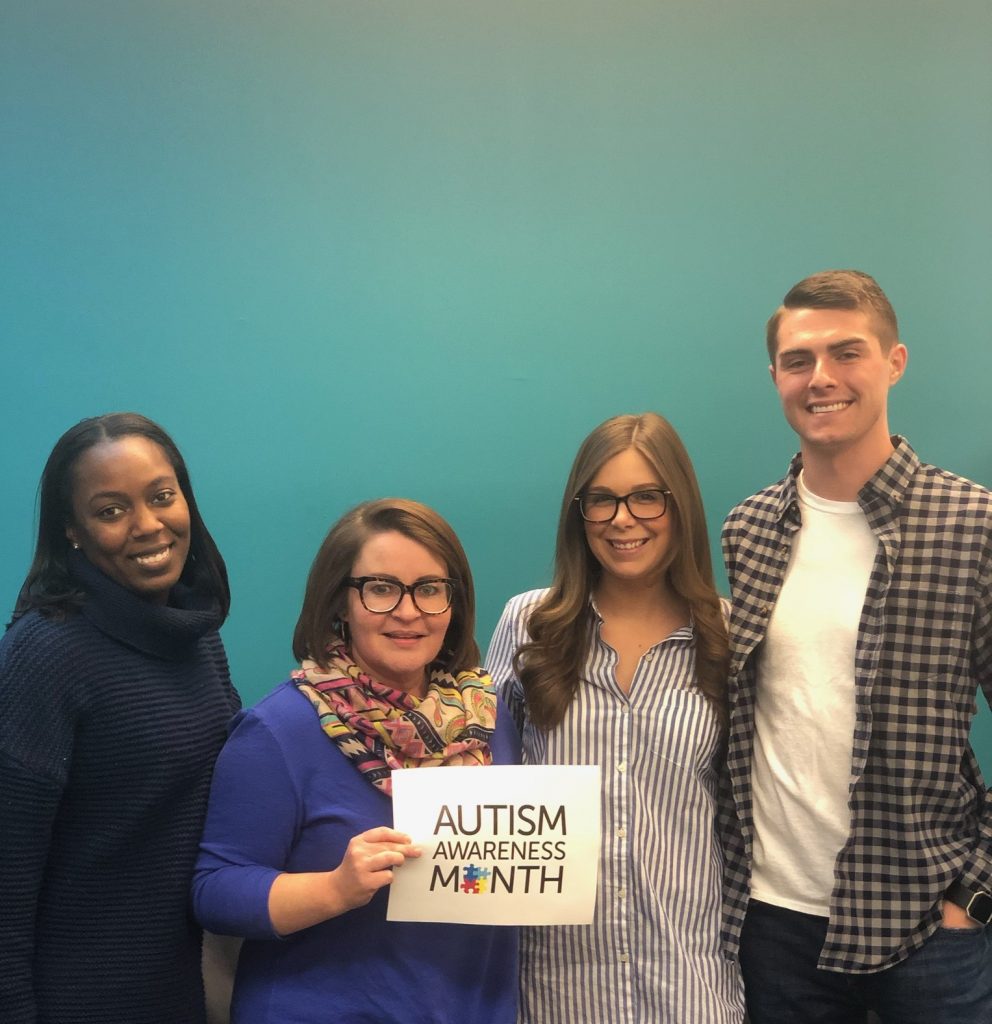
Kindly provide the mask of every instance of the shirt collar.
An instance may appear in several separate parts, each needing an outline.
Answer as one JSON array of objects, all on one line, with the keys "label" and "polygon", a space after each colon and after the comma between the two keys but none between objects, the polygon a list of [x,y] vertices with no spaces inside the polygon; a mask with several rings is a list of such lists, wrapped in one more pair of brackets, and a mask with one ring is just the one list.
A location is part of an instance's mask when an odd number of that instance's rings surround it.
[{"label": "shirt collar", "polygon": [[[894,449],[887,460],[863,486],[858,495],[858,502],[870,520],[873,515],[892,513],[901,506],[906,491],[920,466],[920,460],[906,439],[899,435],[892,435]],[[797,453],[791,461],[789,471],[782,483],[776,515],[780,521],[789,518],[797,527],[801,521],[797,480],[803,465],[801,453]]]},{"label": "shirt collar", "polygon": [[[694,619],[690,608],[689,615],[689,624],[679,628],[669,635],[665,640],[674,639],[692,639],[694,636]],[[594,616],[594,623],[597,633],[604,622],[604,619],[596,604],[594,597],[590,595],[589,600],[589,604]]]},{"label": "shirt collar", "polygon": [[902,505],[906,492],[920,467],[920,460],[905,438],[895,435],[892,439],[894,446],[894,451],[880,469],[868,480],[859,493],[859,503],[866,512],[882,507],[893,512]]}]

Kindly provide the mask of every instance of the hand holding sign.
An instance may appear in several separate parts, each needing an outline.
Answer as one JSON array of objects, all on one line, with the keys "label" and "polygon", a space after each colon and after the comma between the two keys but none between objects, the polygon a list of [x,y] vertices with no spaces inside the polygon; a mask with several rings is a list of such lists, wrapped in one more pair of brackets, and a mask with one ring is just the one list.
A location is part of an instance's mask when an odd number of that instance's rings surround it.
[{"label": "hand holding sign", "polygon": [[385,826],[379,826],[353,837],[339,866],[327,872],[283,873],[276,878],[270,890],[268,910],[273,926],[280,935],[285,936],[367,904],[379,889],[393,881],[393,869],[409,858],[420,857],[421,851],[411,844],[410,836]]},{"label": "hand holding sign", "polygon": [[393,772],[394,823],[408,832],[423,850],[423,857],[394,876],[387,915],[390,920],[445,921],[480,924],[585,924],[593,919],[600,844],[600,783],[598,766],[491,766],[483,768],[445,768],[434,771],[402,770]]},{"label": "hand holding sign", "polygon": [[407,857],[420,857],[421,850],[413,846],[409,836],[385,826],[379,826],[356,836],[350,841],[341,863],[331,874],[332,882],[342,904],[342,912],[367,904],[379,889],[393,881],[393,868],[402,864]]}]

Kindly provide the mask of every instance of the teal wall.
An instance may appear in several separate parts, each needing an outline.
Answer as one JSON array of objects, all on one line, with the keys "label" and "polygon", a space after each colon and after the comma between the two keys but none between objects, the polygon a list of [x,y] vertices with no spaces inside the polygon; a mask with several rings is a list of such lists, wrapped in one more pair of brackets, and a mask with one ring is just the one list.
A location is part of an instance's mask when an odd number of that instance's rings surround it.
[{"label": "teal wall", "polygon": [[[861,266],[878,276],[899,313],[912,361],[892,400],[892,427],[908,434],[923,458],[992,484],[987,391],[992,375],[992,194],[992,9],[986,0],[804,2],[800,0],[352,0],[165,0],[3,1],[0,7],[0,200],[2,216],[0,439],[5,499],[0,505],[0,596],[8,610],[32,552],[32,500],[43,461],[58,434],[83,415],[131,407],[162,421],[185,450],[204,512],[229,562],[236,603],[225,634],[238,684],[252,702],[284,676],[308,563],[330,522],[355,501],[391,493],[417,497],[441,509],[463,537],[477,575],[483,644],[507,595],[547,581],[559,493],[578,442],[595,423],[616,412],[659,409],[678,426],[696,460],[714,534],[731,504],[781,474],[794,445],[767,377],[761,325],[787,288],[806,273],[829,266]],[[992,767],[992,716],[983,708],[976,740]]]}]

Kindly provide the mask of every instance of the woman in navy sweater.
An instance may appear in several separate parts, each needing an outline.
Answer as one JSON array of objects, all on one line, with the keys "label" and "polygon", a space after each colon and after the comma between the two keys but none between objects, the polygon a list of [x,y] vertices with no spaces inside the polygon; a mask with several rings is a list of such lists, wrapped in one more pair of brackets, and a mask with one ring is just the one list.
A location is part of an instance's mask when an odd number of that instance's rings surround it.
[{"label": "woman in navy sweater", "polygon": [[0,935],[0,1019],[7,1024],[197,1024],[205,1019],[200,971],[200,934],[188,911],[188,889],[213,767],[230,716],[240,706],[217,630],[226,617],[230,599],[225,565],[200,516],[183,459],[166,432],[137,413],[116,413],[82,421],[60,437],[46,464],[40,487],[39,535],[35,555],[0,647],[0,866],[4,897]]}]

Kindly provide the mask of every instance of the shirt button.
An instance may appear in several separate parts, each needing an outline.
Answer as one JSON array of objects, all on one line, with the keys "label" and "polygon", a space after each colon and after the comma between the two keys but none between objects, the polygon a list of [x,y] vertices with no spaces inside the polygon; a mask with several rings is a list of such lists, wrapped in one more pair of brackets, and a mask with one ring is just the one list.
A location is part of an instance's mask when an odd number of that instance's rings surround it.
[{"label": "shirt button", "polygon": [[627,833],[625,827],[620,827],[616,829],[616,837],[620,839],[626,838]]},{"label": "shirt button", "polygon": [[625,772],[627,767],[626,762],[621,761],[617,766],[618,772],[623,773]]},{"label": "shirt button", "polygon": [[626,891],[624,888],[620,888],[617,892],[617,898],[620,900],[624,900],[626,897]]},{"label": "shirt button", "polygon": [[629,962],[629,955],[625,953],[621,953],[618,958],[621,963],[626,964]]},{"label": "shirt button", "polygon": [[644,660],[648,662],[652,662],[655,656],[653,652],[649,652],[644,656]]}]

